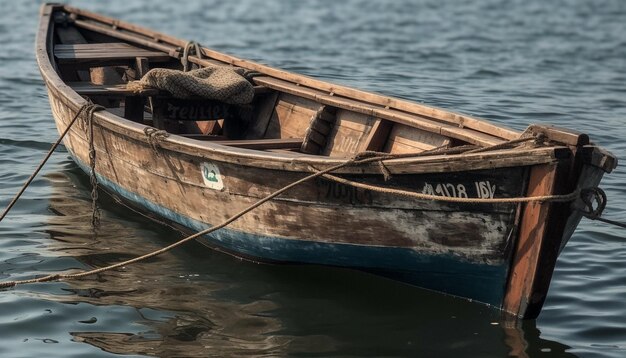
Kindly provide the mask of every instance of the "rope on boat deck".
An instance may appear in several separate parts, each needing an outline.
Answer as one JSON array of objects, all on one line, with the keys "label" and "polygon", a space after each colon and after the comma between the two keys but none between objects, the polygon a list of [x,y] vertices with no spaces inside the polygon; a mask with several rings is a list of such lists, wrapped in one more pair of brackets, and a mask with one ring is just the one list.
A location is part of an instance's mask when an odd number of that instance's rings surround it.
[{"label": "rope on boat deck", "polygon": [[82,106],[75,115],[57,140],[52,146],[42,161],[7,206],[0,217],[0,222],[4,219],[9,212],[37,175],[49,159],[63,139],[77,120],[83,113],[87,113],[91,123],[94,112],[104,109],[104,107],[91,103],[89,103]]},{"label": "rope on boat deck", "polygon": [[[459,148],[435,148],[435,149],[411,155],[404,154],[396,155],[387,153],[369,152],[363,152],[344,162],[322,170],[317,170],[313,173],[287,185],[263,198],[234,215],[220,224],[195,233],[163,248],[128,260],[100,268],[74,273],[58,273],[30,279],[0,282],[0,288],[8,288],[23,284],[37,283],[81,278],[126,266],[160,255],[188,242],[223,228],[260,206],[294,187],[318,177],[326,177],[332,180],[340,179],[349,185],[365,185],[368,190],[379,190],[379,187],[347,180],[329,174],[344,167],[380,162],[384,160],[447,153],[454,153]],[[575,200],[587,190],[593,193],[600,193],[606,198],[603,191],[598,188],[577,190],[573,193],[562,195],[493,199],[464,199],[463,203],[496,203],[500,202],[513,203],[524,203],[536,201],[541,202],[566,202]],[[421,199],[444,201],[452,201],[451,198],[409,192],[393,188],[389,193],[407,195]],[[598,212],[592,213],[599,217],[604,206],[599,202]],[[591,203],[593,199],[588,199],[590,213],[593,208]],[[467,147],[463,150],[468,151]]]}]

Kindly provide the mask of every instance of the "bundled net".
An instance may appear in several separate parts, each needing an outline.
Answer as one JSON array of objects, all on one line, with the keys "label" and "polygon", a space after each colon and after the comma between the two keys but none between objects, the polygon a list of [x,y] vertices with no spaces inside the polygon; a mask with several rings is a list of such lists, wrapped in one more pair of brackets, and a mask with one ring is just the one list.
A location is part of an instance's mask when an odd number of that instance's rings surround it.
[{"label": "bundled net", "polygon": [[254,96],[254,87],[246,78],[246,69],[215,65],[185,72],[171,69],[157,68],[148,71],[140,80],[129,83],[128,88],[138,91],[148,88],[154,88],[167,91],[175,97],[180,99],[203,98],[239,105],[250,103]]}]

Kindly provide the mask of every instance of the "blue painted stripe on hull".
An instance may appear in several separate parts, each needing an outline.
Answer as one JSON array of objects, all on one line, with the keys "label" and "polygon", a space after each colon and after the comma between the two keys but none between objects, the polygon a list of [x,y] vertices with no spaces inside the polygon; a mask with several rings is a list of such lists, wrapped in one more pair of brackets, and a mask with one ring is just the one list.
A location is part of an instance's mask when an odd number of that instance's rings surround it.
[{"label": "blue painted stripe on hull", "polygon": [[[495,306],[500,307],[503,299],[506,279],[508,269],[506,265],[490,265],[467,262],[449,254],[436,255],[421,253],[414,250],[405,248],[357,245],[340,243],[336,244],[286,238],[263,236],[224,228],[210,235],[206,235],[199,239],[210,246],[217,246],[230,252],[244,256],[257,258],[261,261],[280,261],[348,267],[376,273],[414,285],[425,288],[475,300]],[[201,231],[211,226],[182,215],[131,192],[98,174],[99,183],[108,190],[133,203],[169,220],[184,226],[194,231]],[[73,159],[84,172],[89,173],[89,168],[72,154]]]}]

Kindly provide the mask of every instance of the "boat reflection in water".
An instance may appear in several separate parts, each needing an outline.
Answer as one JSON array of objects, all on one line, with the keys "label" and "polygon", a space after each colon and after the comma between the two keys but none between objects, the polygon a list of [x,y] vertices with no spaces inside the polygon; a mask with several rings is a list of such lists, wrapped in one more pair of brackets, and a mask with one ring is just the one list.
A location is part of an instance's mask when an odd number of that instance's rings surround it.
[{"label": "boat reflection in water", "polygon": [[[139,264],[66,283],[66,295],[50,295],[45,298],[71,305],[88,304],[94,316],[84,330],[70,332],[74,339],[116,354],[144,354],[160,356],[182,355],[192,357],[270,354],[280,356],[303,354],[314,356],[357,355],[407,355],[466,356],[470,351],[477,356],[531,356],[547,350],[562,355],[568,347],[559,343],[541,339],[534,320],[509,324],[494,310],[462,300],[405,285],[361,272],[299,265],[259,265],[202,249],[198,243],[192,242],[186,246]],[[180,232],[152,222],[130,210],[122,209],[106,195],[101,195],[102,226],[94,232],[90,224],[91,212],[88,181],[74,165],[68,162],[68,170],[47,175],[53,189],[50,210],[58,215],[51,217],[47,230],[53,240],[49,247],[59,256],[73,257],[86,266],[100,267],[160,248],[181,237]],[[120,329],[134,319],[136,330]],[[129,309],[137,314],[129,317]]]}]

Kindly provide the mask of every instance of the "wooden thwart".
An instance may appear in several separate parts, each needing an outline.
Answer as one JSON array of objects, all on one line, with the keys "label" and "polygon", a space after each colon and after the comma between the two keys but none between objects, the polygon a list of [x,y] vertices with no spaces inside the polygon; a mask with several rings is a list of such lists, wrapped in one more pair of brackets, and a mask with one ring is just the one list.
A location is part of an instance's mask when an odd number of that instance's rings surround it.
[{"label": "wooden thwart", "polygon": [[126,43],[92,43],[84,44],[79,43],[75,44],[57,44],[54,48],[54,54],[59,64],[70,64],[68,63],[84,64],[96,62],[100,64],[108,62],[133,61],[138,57],[146,58],[153,62],[157,62],[168,61],[172,59],[169,55],[163,52],[143,49]]},{"label": "wooden thwart", "polygon": [[114,85],[100,85],[89,82],[68,82],[67,84],[80,95],[93,96],[107,96],[118,97],[133,96],[137,95],[142,96],[151,96],[159,94],[159,90],[150,88],[147,88],[139,90],[129,89],[126,84]]},{"label": "wooden thwart", "polygon": [[302,138],[267,139],[247,140],[228,140],[223,137],[213,136],[209,136],[198,134],[185,134],[184,137],[193,139],[209,141],[213,141],[222,145],[242,148],[259,150],[294,149],[300,149],[304,139]]}]

